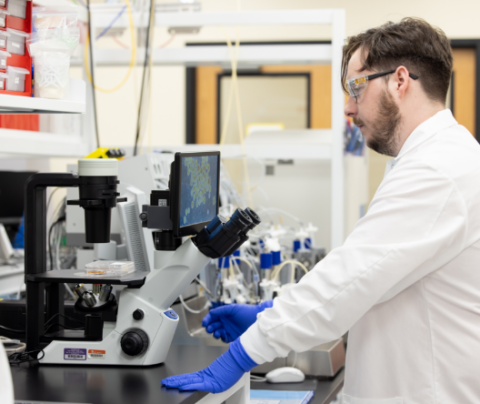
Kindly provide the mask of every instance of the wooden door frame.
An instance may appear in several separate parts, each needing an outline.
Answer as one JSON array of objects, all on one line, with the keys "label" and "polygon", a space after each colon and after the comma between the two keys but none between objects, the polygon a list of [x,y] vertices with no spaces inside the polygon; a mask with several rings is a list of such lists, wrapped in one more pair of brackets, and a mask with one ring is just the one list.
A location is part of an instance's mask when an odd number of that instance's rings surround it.
[{"label": "wooden door frame", "polygon": [[[292,73],[294,72],[276,73],[263,72],[256,70],[254,71],[238,71],[237,74],[240,77],[305,77],[307,80],[307,111],[306,109],[307,117],[307,128],[311,128],[311,115],[310,111],[311,105],[311,74],[308,72],[304,72]],[[217,136],[217,143],[220,143],[221,133],[221,118],[220,114],[221,104],[221,80],[223,77],[227,77],[231,76],[231,71],[225,70],[217,75],[217,106],[216,110]]]},{"label": "wooden door frame", "polygon": [[475,133],[474,135],[478,142],[480,142],[480,77],[480,39],[455,39],[451,41],[451,47],[455,49],[456,48],[469,48],[475,50]]},{"label": "wooden door frame", "polygon": [[[196,67],[186,67],[186,110],[185,119],[186,137],[185,139],[187,144],[196,144]],[[242,42],[243,45],[294,45],[317,44],[331,44],[331,41],[279,41],[277,42]],[[225,42],[215,42],[213,43],[187,43],[186,46],[225,46]],[[311,98],[311,89],[308,87],[308,101],[310,106]],[[311,119],[310,112],[308,109],[309,123]],[[242,74],[239,70],[239,75]],[[285,75],[289,74],[287,71]],[[258,74],[262,74],[259,71]],[[269,73],[263,73],[266,75]]]},{"label": "wooden door frame", "polygon": [[[196,141],[196,67],[186,67],[186,74],[186,144],[194,144]],[[471,48],[475,49],[475,82],[475,138],[480,142],[480,56],[480,39],[452,39],[451,44],[452,48]],[[331,41],[294,41],[290,42],[242,42],[246,45],[276,45],[327,44],[331,44]],[[220,43],[187,43],[186,46],[223,46],[226,44],[222,42]]]}]

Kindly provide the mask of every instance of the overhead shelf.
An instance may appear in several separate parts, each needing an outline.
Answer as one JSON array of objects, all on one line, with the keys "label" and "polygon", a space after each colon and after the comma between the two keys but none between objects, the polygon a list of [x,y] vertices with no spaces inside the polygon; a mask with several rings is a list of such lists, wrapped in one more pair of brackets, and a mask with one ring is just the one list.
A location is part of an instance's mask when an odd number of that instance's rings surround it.
[{"label": "overhead shelf", "polygon": [[[331,64],[332,48],[330,44],[306,44],[304,45],[240,45],[237,59],[239,64],[252,66],[284,64]],[[191,66],[225,64],[231,66],[231,55],[228,46],[191,46],[176,48],[154,49],[152,58],[154,65]],[[130,49],[95,49],[95,65],[124,65],[130,62],[131,54]],[[143,64],[145,49],[138,49],[136,64]],[[72,60],[72,64],[79,65],[84,62],[80,60]]]},{"label": "overhead shelf", "polygon": [[60,100],[30,97],[6,95],[0,94],[0,114],[81,114],[85,113],[86,107],[86,85],[84,81],[75,79],[70,79],[69,97],[65,100]]},{"label": "overhead shelf", "polygon": [[41,132],[28,131],[8,129],[0,129],[0,152],[3,154],[18,155],[28,157],[32,156],[41,157],[82,157],[90,153],[91,151],[87,143],[79,136],[68,134],[53,134]]}]

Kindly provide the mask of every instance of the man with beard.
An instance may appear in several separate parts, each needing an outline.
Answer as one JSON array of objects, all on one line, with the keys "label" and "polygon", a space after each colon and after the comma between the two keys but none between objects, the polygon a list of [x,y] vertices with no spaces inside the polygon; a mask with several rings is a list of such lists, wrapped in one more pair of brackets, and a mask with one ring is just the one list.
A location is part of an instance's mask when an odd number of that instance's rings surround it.
[{"label": "man with beard", "polygon": [[480,147],[471,134],[456,122],[445,102],[452,70],[452,56],[449,42],[444,33],[420,19],[407,18],[398,23],[389,23],[349,38],[343,50],[342,83],[349,96],[344,112],[358,125],[370,148],[394,158],[365,215],[342,246],[335,249],[299,282],[273,301],[258,306],[230,305],[212,310],[203,321],[208,331],[227,342],[232,341],[228,351],[206,369],[193,374],[172,377],[162,381],[166,386],[220,392],[232,386],[243,373],[262,363],[286,356],[291,350],[302,352],[323,343],[337,339],[349,330],[343,404],[405,404],[480,403],[480,384],[477,380],[480,370],[480,270]]}]

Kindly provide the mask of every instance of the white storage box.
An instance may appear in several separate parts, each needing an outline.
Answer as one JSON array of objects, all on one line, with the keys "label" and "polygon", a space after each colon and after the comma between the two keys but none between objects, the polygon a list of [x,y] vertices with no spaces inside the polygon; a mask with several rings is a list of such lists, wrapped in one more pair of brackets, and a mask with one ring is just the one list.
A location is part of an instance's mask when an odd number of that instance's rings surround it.
[{"label": "white storage box", "polygon": [[6,79],[8,78],[8,74],[6,73],[0,73],[0,91],[2,91],[6,89]]},{"label": "white storage box", "polygon": [[26,75],[30,74],[30,72],[23,68],[8,66],[7,69],[6,91],[25,92],[25,79]]},{"label": "white storage box", "polygon": [[7,5],[7,10],[10,14],[11,15],[18,18],[25,19],[26,17],[26,12],[27,0],[8,0]]},{"label": "white storage box", "polygon": [[7,58],[11,56],[11,55],[9,52],[3,51],[0,50],[0,70],[6,70],[7,68]]},{"label": "white storage box", "polygon": [[7,45],[7,37],[11,36],[10,35],[8,32],[4,31],[0,31],[0,49],[1,49],[5,50]]},{"label": "white storage box", "polygon": [[0,9],[0,28],[5,28],[6,26],[6,18],[8,14],[9,16],[9,12],[5,10]]},{"label": "white storage box", "polygon": [[26,38],[30,35],[24,32],[9,28],[7,28],[7,32],[11,35],[7,39],[7,51],[13,54],[21,55],[25,55],[25,44]]}]

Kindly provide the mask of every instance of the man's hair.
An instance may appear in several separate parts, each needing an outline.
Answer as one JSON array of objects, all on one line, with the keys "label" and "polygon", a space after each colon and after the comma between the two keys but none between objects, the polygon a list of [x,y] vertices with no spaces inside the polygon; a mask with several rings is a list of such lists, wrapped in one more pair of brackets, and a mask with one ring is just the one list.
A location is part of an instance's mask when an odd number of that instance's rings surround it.
[{"label": "man's hair", "polygon": [[349,62],[354,52],[360,49],[362,53],[363,63],[361,70],[384,71],[393,70],[400,66],[405,66],[411,73],[419,76],[419,81],[428,97],[433,100],[445,102],[452,71],[453,58],[450,43],[445,34],[441,29],[433,27],[421,18],[404,18],[398,23],[389,22],[379,27],[370,29],[358,35],[349,37],[346,44],[343,48],[342,71],[341,73],[342,85],[346,92],[346,79]]}]

